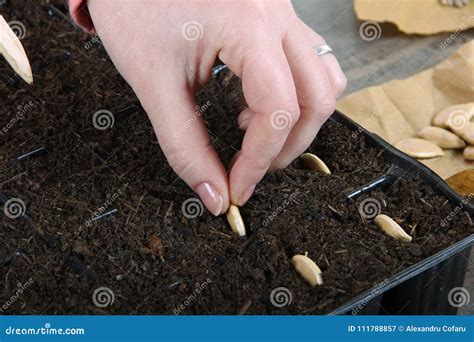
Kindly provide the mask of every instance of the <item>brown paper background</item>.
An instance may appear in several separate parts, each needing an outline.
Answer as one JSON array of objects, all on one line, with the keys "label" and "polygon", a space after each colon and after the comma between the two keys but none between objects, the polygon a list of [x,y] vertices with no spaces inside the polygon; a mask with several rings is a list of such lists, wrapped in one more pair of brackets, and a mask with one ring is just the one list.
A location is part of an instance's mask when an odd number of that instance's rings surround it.
[{"label": "brown paper background", "polygon": [[390,22],[395,24],[400,31],[409,34],[421,34],[425,35],[443,32],[452,32],[465,30],[474,26],[474,0],[471,0],[469,5],[461,8],[449,7],[440,5],[439,0],[354,0],[354,8],[358,19],[366,21],[371,20],[379,22]]},{"label": "brown paper background", "polygon": [[[420,129],[431,124],[432,117],[438,112],[452,105],[470,102],[474,102],[474,39],[463,45],[451,56],[433,68],[421,72],[403,80],[394,80],[381,85],[367,88],[343,98],[338,102],[337,109],[370,131],[377,134],[392,144],[404,138],[415,137]],[[474,163],[465,161],[462,155],[462,150],[444,150],[447,154],[443,157],[421,161],[444,178],[466,169],[474,168]]]}]

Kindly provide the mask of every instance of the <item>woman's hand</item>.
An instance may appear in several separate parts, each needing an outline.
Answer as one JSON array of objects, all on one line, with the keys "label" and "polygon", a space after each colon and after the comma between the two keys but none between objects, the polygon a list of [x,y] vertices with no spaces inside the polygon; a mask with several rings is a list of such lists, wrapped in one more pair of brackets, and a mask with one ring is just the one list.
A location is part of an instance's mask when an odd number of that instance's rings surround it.
[{"label": "woman's hand", "polygon": [[[324,39],[314,32],[297,17],[289,0],[258,2],[232,0],[212,1],[88,0],[89,10],[96,29],[116,67],[133,88],[149,116],[161,146],[170,164],[178,175],[197,192],[211,213],[218,215],[226,211],[230,202],[242,206],[253,193],[255,186],[264,176],[267,171],[285,167],[308,148],[322,125],[335,108],[336,98],[344,91],[346,80],[334,56],[330,54],[318,56],[314,48],[325,43]],[[246,131],[241,150],[228,175],[216,152],[212,147],[205,127],[200,117],[195,114],[194,93],[208,81],[211,69],[217,56],[242,80],[244,94],[248,107],[238,117],[239,126]]]}]

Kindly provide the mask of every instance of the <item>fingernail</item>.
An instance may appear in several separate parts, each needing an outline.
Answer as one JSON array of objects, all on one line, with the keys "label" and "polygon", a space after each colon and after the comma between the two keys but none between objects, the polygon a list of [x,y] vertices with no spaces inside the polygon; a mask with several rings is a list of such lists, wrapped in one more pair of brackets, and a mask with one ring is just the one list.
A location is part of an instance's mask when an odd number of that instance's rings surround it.
[{"label": "fingernail", "polygon": [[220,215],[223,207],[223,199],[221,195],[213,185],[207,182],[205,182],[198,185],[195,190],[198,194],[206,207],[214,216]]},{"label": "fingernail", "polygon": [[249,186],[242,194],[239,199],[237,205],[240,206],[244,205],[246,203],[253,193],[255,189],[256,185],[256,184]]}]

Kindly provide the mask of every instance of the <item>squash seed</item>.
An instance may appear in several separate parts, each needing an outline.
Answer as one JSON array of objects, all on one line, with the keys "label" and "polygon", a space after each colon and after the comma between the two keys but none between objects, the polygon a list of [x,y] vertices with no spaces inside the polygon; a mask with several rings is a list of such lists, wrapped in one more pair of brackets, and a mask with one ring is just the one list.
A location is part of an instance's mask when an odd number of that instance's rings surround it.
[{"label": "squash seed", "polygon": [[436,144],[442,148],[449,149],[454,149],[466,147],[466,143],[459,137],[455,134],[443,128],[433,126],[429,126],[421,129],[418,134],[422,138],[432,142]]},{"label": "squash seed", "polygon": [[464,159],[468,160],[469,161],[474,161],[474,146],[468,146],[464,149],[463,154]]},{"label": "squash seed", "polygon": [[303,167],[309,170],[319,171],[325,174],[331,174],[331,173],[329,169],[323,161],[315,155],[311,153],[305,153],[300,156],[303,164]]},{"label": "squash seed", "polygon": [[401,226],[388,216],[383,214],[378,214],[374,221],[376,225],[388,235],[398,240],[405,242],[412,242],[412,237],[405,232]]},{"label": "squash seed", "polygon": [[433,125],[443,128],[449,128],[448,124],[451,118],[452,121],[454,117],[457,117],[457,114],[461,114],[466,113],[467,117],[467,120],[471,120],[474,115],[474,102],[470,102],[472,103],[468,103],[457,105],[451,106],[441,111],[433,117],[432,122]]},{"label": "squash seed", "polygon": [[0,52],[18,75],[29,84],[33,84],[33,77],[29,61],[24,49],[20,41],[8,24],[0,14]]},{"label": "squash seed", "polygon": [[323,283],[322,277],[322,273],[319,267],[308,257],[306,252],[305,255],[294,255],[291,260],[292,263],[299,274],[313,287],[317,285],[322,285]]},{"label": "squash seed", "polygon": [[239,208],[235,205],[234,204],[230,204],[229,208],[226,214],[227,218],[228,221],[232,229],[238,236],[242,237],[246,235],[246,231],[244,223],[240,214]]},{"label": "squash seed", "polygon": [[416,138],[411,138],[398,141],[394,146],[401,151],[412,157],[420,159],[424,159],[438,157],[444,155],[444,151],[437,145],[427,140]]},{"label": "squash seed", "polygon": [[458,128],[454,125],[456,124],[450,125],[451,130],[461,138],[465,140],[467,142],[472,145],[474,145],[474,123],[472,122],[468,122],[463,126],[459,128]]}]

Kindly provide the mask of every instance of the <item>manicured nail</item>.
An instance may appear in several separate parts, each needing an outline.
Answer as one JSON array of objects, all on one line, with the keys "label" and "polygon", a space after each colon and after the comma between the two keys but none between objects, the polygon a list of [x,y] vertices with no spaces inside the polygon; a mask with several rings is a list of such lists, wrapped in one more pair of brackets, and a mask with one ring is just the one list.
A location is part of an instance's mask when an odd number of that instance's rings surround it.
[{"label": "manicured nail", "polygon": [[198,185],[195,190],[198,194],[206,207],[214,216],[220,215],[223,207],[223,198],[221,195],[213,185],[207,182],[205,182]]},{"label": "manicured nail", "polygon": [[255,189],[256,185],[256,184],[249,186],[242,194],[239,199],[237,205],[240,206],[244,205],[246,203],[253,193]]}]

